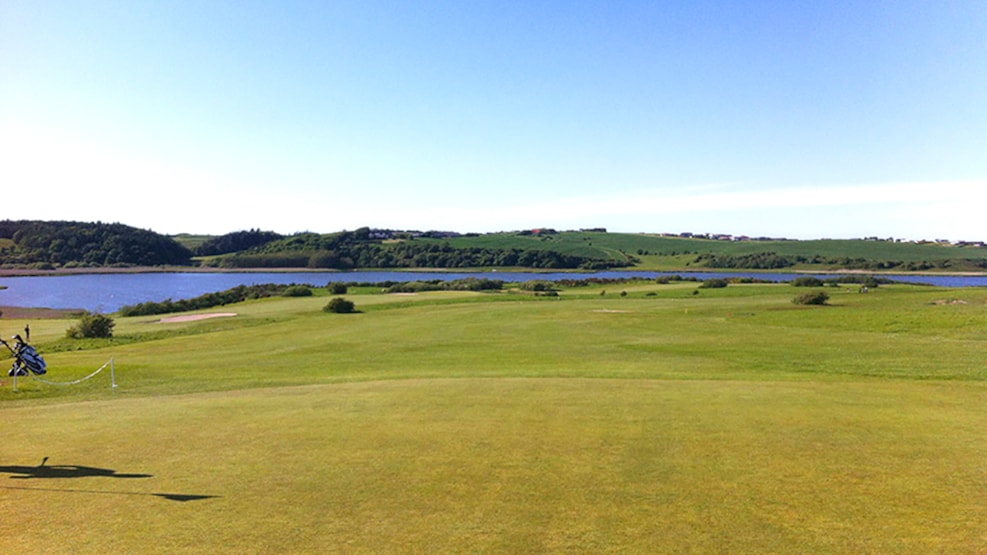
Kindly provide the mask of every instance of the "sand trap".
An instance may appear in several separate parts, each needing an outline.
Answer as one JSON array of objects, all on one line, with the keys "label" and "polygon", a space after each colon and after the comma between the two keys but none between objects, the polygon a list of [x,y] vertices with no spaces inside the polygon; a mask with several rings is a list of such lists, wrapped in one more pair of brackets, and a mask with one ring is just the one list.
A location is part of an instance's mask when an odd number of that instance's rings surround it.
[{"label": "sand trap", "polygon": [[625,310],[600,309],[596,310],[591,311],[597,313],[609,313],[613,314],[622,313],[629,313],[629,311]]},{"label": "sand trap", "polygon": [[175,316],[160,319],[155,323],[174,323],[195,321],[221,317],[232,317],[237,315],[237,313],[207,313],[203,314]]}]

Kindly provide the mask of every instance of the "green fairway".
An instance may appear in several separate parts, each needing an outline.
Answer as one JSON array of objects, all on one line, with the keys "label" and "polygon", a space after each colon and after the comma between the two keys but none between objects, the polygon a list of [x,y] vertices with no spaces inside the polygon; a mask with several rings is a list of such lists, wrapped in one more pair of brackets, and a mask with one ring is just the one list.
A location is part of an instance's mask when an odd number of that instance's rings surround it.
[{"label": "green fairway", "polygon": [[[221,308],[237,316],[161,324],[158,317],[117,318],[117,340],[72,351],[61,337],[70,320],[32,320],[32,335],[49,362],[51,381],[68,381],[88,374],[112,358],[119,388],[113,389],[105,372],[77,386],[59,387],[21,378],[16,394],[5,376],[0,393],[4,437],[0,470],[0,552],[145,553],[545,553],[974,553],[987,551],[987,290],[889,286],[862,295],[855,289],[828,288],[830,305],[804,308],[790,302],[803,289],[784,285],[734,285],[718,290],[640,282],[563,290],[557,299],[516,292],[384,295],[368,290],[348,296],[361,312],[345,316],[321,311],[329,297],[265,299]],[[25,322],[0,320],[8,336]]]}]

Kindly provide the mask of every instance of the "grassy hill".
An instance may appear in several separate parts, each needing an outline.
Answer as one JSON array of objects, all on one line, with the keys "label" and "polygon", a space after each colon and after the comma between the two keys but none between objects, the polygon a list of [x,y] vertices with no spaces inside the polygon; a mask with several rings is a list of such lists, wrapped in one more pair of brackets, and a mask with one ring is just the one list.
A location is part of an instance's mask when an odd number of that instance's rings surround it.
[{"label": "grassy hill", "polygon": [[929,262],[939,269],[946,269],[937,264],[942,261],[954,261],[947,267],[956,271],[964,270],[985,271],[984,267],[977,264],[987,261],[987,247],[960,247],[930,243],[920,243],[867,240],[761,240],[735,241],[674,237],[657,235],[595,232],[561,232],[552,234],[535,234],[501,233],[443,239],[417,239],[427,241],[443,241],[460,248],[478,247],[493,248],[552,249],[568,254],[603,258],[620,259],[630,255],[639,258],[636,269],[666,269],[679,270],[693,264],[697,255],[710,253],[721,255],[748,255],[771,252],[783,256],[825,259],[817,264],[801,263],[797,268],[818,269],[840,269],[844,265],[824,261],[830,259],[861,259],[869,261]]},{"label": "grassy hill", "polygon": [[569,270],[597,270],[615,268],[682,271],[691,269],[800,270],[821,272],[843,270],[907,272],[987,272],[987,247],[877,240],[718,240],[706,238],[585,231],[557,232],[550,230],[461,235],[443,232],[422,233],[364,228],[325,234],[307,232],[287,236],[256,230],[234,232],[220,236],[181,234],[170,238],[125,226],[71,222],[2,222],[0,228],[0,265],[9,268],[57,269],[191,264],[228,269],[271,268],[369,269],[380,268],[531,268]]},{"label": "grassy hill", "polygon": [[0,224],[0,235],[5,241],[0,247],[0,265],[7,267],[50,269],[62,267],[85,267],[184,265],[190,264],[192,253],[169,237],[151,231],[135,228],[118,223],[54,221],[2,220]]},{"label": "grassy hill", "polygon": [[190,234],[185,233],[183,234],[173,235],[171,238],[190,251],[195,252],[196,249],[208,241],[216,237],[212,235]]},{"label": "grassy hill", "polygon": [[[78,385],[61,387],[21,378],[16,394],[8,377],[0,388],[0,415],[6,423],[0,467],[0,512],[44,517],[0,520],[0,552],[147,553],[427,553],[442,552],[569,553],[685,552],[748,553],[974,553],[985,551],[987,423],[987,291],[890,285],[862,295],[855,289],[828,288],[829,306],[800,307],[790,301],[803,288],[759,283],[698,290],[695,283],[641,282],[564,289],[558,297],[540,297],[519,289],[482,293],[465,291],[391,295],[369,288],[349,291],[360,313],[340,315],[321,311],[330,296],[262,299],[221,307],[229,316],[161,324],[160,316],[117,318],[116,339],[54,351],[72,320],[31,320],[32,336],[49,361],[49,381],[80,380],[112,358],[119,388],[112,389],[106,372]],[[20,330],[28,321],[4,319],[5,335]]]}]

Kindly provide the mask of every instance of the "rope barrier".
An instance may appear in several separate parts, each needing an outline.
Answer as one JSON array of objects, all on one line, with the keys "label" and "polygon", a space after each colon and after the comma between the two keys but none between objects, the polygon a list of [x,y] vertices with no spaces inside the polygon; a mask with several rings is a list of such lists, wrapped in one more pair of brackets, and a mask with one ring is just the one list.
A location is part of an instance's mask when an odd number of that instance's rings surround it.
[{"label": "rope barrier", "polygon": [[[114,361],[112,358],[99,369],[84,377],[76,380],[65,382],[59,382],[47,380],[37,376],[30,372],[27,372],[29,376],[36,381],[55,386],[65,386],[76,385],[92,378],[110,366],[112,387],[117,389],[117,385],[115,381],[115,372]],[[17,392],[17,376],[13,375],[13,390]]]},{"label": "rope barrier", "polygon": [[30,373],[28,374],[35,380],[49,385],[62,386],[76,385],[94,377],[111,364],[108,362],[88,376],[72,381],[66,382],[56,382],[47,380]]}]

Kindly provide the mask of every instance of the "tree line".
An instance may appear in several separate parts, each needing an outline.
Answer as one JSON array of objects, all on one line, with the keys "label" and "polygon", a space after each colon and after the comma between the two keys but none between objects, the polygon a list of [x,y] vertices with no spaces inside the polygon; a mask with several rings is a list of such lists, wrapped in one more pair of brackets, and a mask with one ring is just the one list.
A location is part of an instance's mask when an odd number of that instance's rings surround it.
[{"label": "tree line", "polygon": [[295,284],[278,284],[269,283],[256,285],[241,285],[224,291],[209,293],[192,298],[175,301],[171,299],[157,302],[153,301],[139,303],[135,305],[126,305],[119,310],[120,316],[142,316],[199,310],[241,302],[248,300],[277,296],[298,296],[286,293],[299,286]]},{"label": "tree line", "polygon": [[284,238],[283,235],[270,231],[262,231],[258,229],[237,231],[208,239],[194,249],[194,255],[199,256],[211,256],[231,253],[248,250]]},{"label": "tree line", "polygon": [[885,271],[889,270],[918,271],[941,269],[948,269],[957,266],[987,268],[987,259],[951,259],[912,261],[874,260],[862,258],[791,255],[779,255],[773,252],[765,252],[752,254],[738,255],[709,253],[699,254],[691,264],[712,268],[725,269],[756,269],[763,270],[780,269],[794,266],[798,264],[810,264],[827,265],[852,270]]},{"label": "tree line", "polygon": [[555,269],[582,269],[592,270],[631,266],[633,259],[619,260],[587,257],[550,250],[538,250],[514,248],[504,249],[480,247],[454,247],[447,243],[405,241],[388,243],[372,239],[368,227],[353,231],[326,235],[303,233],[262,244],[244,251],[213,259],[209,263],[221,268],[247,268],[282,267],[347,270],[357,268],[459,268],[482,267],[521,267]]},{"label": "tree line", "polygon": [[192,252],[169,237],[150,231],[136,228],[117,223],[56,221],[6,221],[0,221],[0,239],[9,239],[8,243],[0,248],[0,265],[27,265],[37,267],[72,267],[186,265],[191,264]]}]

